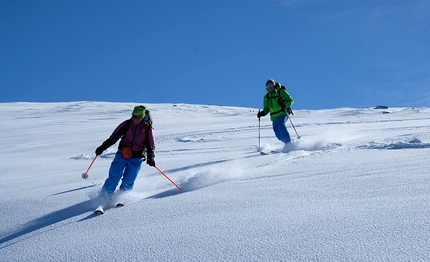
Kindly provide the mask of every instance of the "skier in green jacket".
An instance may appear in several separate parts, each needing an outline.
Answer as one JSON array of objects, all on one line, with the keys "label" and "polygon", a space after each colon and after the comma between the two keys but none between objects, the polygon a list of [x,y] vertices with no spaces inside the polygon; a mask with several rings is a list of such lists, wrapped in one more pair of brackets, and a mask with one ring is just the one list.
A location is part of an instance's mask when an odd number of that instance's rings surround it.
[{"label": "skier in green jacket", "polygon": [[264,97],[264,106],[263,111],[258,111],[257,117],[259,118],[266,115],[270,112],[270,117],[272,122],[272,126],[275,134],[278,140],[282,141],[286,146],[291,142],[291,138],[289,133],[286,127],[286,122],[291,111],[290,107],[293,105],[294,101],[286,90],[279,82],[275,82],[273,79],[269,79],[266,83],[266,87],[267,93]]}]

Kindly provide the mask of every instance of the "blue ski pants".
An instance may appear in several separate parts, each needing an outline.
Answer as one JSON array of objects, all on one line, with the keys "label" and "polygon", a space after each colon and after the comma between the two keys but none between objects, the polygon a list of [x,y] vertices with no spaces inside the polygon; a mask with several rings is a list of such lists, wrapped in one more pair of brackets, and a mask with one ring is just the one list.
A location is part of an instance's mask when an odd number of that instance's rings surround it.
[{"label": "blue ski pants", "polygon": [[140,170],[142,162],[142,158],[124,158],[120,150],[118,150],[110,167],[109,171],[109,175],[104,184],[102,188],[104,191],[110,194],[113,194],[121,178],[122,178],[122,182],[120,188],[120,189],[125,191],[133,189],[134,183]]},{"label": "blue ski pants", "polygon": [[272,125],[276,138],[284,143],[288,143],[291,142],[291,138],[289,133],[286,127],[286,122],[288,119],[289,118],[285,115],[282,115],[277,119],[272,122]]}]

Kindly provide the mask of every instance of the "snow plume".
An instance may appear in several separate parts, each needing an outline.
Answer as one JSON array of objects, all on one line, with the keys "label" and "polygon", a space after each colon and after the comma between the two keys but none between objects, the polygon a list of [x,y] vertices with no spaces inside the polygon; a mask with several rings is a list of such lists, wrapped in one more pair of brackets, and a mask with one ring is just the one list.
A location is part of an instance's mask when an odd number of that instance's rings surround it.
[{"label": "snow plume", "polygon": [[[354,134],[350,132],[329,132],[316,135],[305,135],[300,138],[293,138],[291,142],[284,150],[285,152],[301,150],[308,151],[315,151],[326,150],[339,147],[345,143],[351,140],[358,138],[359,136]],[[263,144],[262,151],[281,150],[283,149],[283,144],[279,143],[274,144]]]},{"label": "snow plume", "polygon": [[325,130],[319,134],[313,135],[305,135],[299,139],[294,139],[292,142],[293,149],[296,150],[315,151],[332,149],[337,148],[350,143],[355,140],[362,138],[365,135],[359,134],[356,130],[340,129],[336,129],[332,130]]},{"label": "snow plume", "polygon": [[294,141],[292,143],[292,147],[291,145],[292,150],[299,150],[312,151],[325,150],[340,146],[343,145],[340,143],[332,142],[328,139],[321,136],[319,137],[311,137]]},{"label": "snow plume", "polygon": [[101,188],[102,184],[100,182],[99,184],[90,188],[88,188],[87,193],[88,196],[90,200],[90,206],[91,208],[95,208],[101,205],[112,204],[109,202],[113,202],[111,198],[104,194],[102,194]]},{"label": "snow plume", "polygon": [[227,164],[202,168],[196,172],[190,173],[192,175],[185,177],[181,177],[179,183],[181,188],[185,191],[190,191],[217,184],[227,181],[233,180],[242,176],[243,168],[237,163],[233,162]]},{"label": "snow plume", "polygon": [[144,192],[138,185],[133,191],[126,191],[116,190],[113,195],[108,195],[101,190],[102,183],[99,186],[89,189],[87,193],[90,199],[89,203],[91,208],[95,208],[103,204],[106,208],[112,207],[118,203],[124,203],[128,205],[138,202],[150,196],[151,192]]}]

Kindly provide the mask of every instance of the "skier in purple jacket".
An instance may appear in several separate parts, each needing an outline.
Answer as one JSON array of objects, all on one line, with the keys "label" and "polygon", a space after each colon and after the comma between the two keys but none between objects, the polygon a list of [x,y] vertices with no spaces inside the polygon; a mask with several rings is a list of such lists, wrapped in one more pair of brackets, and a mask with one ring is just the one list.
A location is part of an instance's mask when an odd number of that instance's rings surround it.
[{"label": "skier in purple jacket", "polygon": [[131,118],[123,122],[113,131],[112,135],[99,146],[95,151],[96,155],[100,155],[107,149],[121,139],[113,161],[109,170],[109,175],[104,184],[101,190],[110,195],[113,194],[122,177],[122,182],[120,186],[120,190],[127,191],[132,190],[136,179],[141,167],[142,162],[146,159],[146,163],[151,166],[155,166],[154,156],[155,144],[155,140],[152,126],[152,120],[148,110],[143,105],[134,107]]}]

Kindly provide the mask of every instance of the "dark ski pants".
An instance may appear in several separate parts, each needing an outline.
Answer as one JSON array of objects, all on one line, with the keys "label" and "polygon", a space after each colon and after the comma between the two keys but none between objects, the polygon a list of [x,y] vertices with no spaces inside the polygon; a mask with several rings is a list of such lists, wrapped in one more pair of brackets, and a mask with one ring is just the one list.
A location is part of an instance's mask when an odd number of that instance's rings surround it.
[{"label": "dark ski pants", "polygon": [[118,150],[112,163],[109,170],[109,177],[106,179],[102,189],[109,194],[113,194],[121,178],[122,178],[122,182],[120,188],[120,189],[125,191],[133,189],[134,183],[140,170],[142,162],[142,158],[124,158],[120,150]]}]

